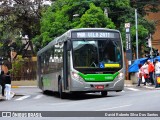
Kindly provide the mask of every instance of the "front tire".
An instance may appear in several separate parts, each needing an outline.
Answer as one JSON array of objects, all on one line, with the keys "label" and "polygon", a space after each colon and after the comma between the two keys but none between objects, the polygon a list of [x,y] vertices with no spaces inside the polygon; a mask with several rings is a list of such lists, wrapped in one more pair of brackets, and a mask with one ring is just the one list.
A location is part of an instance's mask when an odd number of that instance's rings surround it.
[{"label": "front tire", "polygon": [[48,92],[48,91],[44,89],[44,86],[42,81],[42,90],[43,94],[47,94]]},{"label": "front tire", "polygon": [[58,92],[61,99],[64,99],[65,98],[65,94],[62,90],[62,82],[63,81],[59,80],[58,85]]},{"label": "front tire", "polygon": [[104,97],[108,95],[108,91],[101,91],[101,95]]}]

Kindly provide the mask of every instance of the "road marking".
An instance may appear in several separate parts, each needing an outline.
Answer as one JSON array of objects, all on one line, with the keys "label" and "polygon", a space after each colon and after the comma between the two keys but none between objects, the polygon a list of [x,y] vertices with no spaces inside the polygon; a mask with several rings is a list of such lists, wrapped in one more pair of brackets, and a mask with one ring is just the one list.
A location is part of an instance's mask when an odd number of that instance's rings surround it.
[{"label": "road marking", "polygon": [[139,89],[131,88],[126,88],[133,91],[141,91]]},{"label": "road marking", "polygon": [[16,101],[18,101],[23,100],[29,97],[30,97],[30,95],[26,95],[26,96],[21,97],[15,100]]},{"label": "road marking", "polygon": [[39,99],[45,95],[37,95],[37,96],[32,99]]},{"label": "road marking", "polygon": [[144,86],[145,88],[154,89],[154,87]]},{"label": "road marking", "polygon": [[114,109],[126,107],[132,106],[132,104],[130,104],[128,105],[119,106],[115,107],[107,108],[96,110],[97,111],[101,111]]}]

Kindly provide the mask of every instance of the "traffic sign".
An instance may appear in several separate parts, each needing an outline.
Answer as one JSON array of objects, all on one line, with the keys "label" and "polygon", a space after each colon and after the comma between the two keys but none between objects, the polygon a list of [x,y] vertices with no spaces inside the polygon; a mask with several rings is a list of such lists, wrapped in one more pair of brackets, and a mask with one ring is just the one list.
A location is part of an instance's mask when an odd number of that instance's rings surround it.
[{"label": "traffic sign", "polygon": [[125,23],[125,28],[130,28],[130,23]]},{"label": "traffic sign", "polygon": [[100,62],[99,66],[100,68],[104,68],[104,63],[102,62]]}]

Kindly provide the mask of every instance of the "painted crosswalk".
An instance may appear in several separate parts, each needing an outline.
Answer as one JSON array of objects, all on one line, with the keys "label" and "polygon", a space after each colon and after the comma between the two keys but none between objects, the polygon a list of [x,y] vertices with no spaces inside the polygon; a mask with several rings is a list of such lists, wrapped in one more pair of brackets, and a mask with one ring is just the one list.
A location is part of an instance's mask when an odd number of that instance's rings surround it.
[{"label": "painted crosswalk", "polygon": [[129,88],[126,89],[133,91],[142,91],[136,88],[127,87]]},{"label": "painted crosswalk", "polygon": [[33,98],[34,99],[39,99],[43,97],[45,95],[38,95]]},{"label": "painted crosswalk", "polygon": [[21,97],[15,99],[15,101],[20,101],[28,99],[32,99],[36,100],[40,99],[45,95],[39,95],[33,96],[29,95],[25,95]]},{"label": "painted crosswalk", "polygon": [[[131,92],[142,92],[148,90],[160,90],[160,88],[155,88],[155,86],[138,86],[140,87],[132,86],[128,87],[130,86],[126,87],[125,86],[123,91],[122,89],[122,93]],[[31,95],[17,96],[14,98],[14,101],[20,101],[32,99],[32,100],[36,100],[43,99],[47,97],[48,97],[48,95],[40,94],[36,94],[32,95],[34,94]],[[88,93],[88,95],[92,94],[101,95],[99,91],[98,93]]]},{"label": "painted crosswalk", "polygon": [[[43,99],[43,97],[47,96],[46,95],[40,94],[36,95],[25,95],[20,97],[19,95],[17,99],[17,97],[13,100],[16,101],[21,101],[25,100],[30,99],[36,100]],[[121,92],[135,91],[133,92],[143,91],[139,88],[133,87],[135,88],[131,87],[125,87],[125,89]],[[91,94],[95,94],[97,93],[93,93]]]},{"label": "painted crosswalk", "polygon": [[14,101],[20,101],[26,99],[30,97],[30,95],[26,95],[24,96],[19,98]]}]

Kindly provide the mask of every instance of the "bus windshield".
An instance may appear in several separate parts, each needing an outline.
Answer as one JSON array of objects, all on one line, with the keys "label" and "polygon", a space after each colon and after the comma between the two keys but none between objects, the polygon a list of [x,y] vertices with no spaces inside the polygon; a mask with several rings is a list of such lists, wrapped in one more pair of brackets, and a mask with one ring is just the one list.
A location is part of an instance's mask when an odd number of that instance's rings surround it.
[{"label": "bus windshield", "polygon": [[98,68],[102,69],[113,68],[121,68],[122,66],[122,55],[121,44],[120,40],[111,39],[107,39],[97,40],[96,39],[92,40],[84,39],[80,39],[82,40],[73,40],[73,64],[75,69],[78,68]]}]

